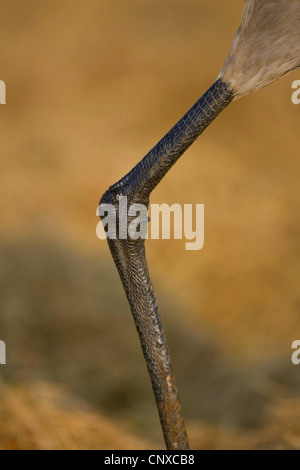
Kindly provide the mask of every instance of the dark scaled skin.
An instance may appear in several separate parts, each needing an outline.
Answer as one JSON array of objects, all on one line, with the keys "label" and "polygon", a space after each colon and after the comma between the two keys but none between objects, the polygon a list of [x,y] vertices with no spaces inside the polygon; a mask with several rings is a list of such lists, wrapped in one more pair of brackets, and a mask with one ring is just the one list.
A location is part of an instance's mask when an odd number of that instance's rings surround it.
[{"label": "dark scaled skin", "polygon": [[[189,446],[182,409],[171,363],[168,345],[162,326],[156,299],[150,278],[145,253],[145,241],[141,239],[134,240],[130,239],[124,240],[108,240],[110,250],[125,290],[135,322],[150,376],[159,414],[167,450],[188,450]],[[121,196],[128,196],[128,207],[135,203],[143,204],[149,207],[150,194],[174,164],[196,139],[234,98],[234,93],[230,90],[229,86],[218,79],[213,85],[188,112],[154,148],[124,177],[110,188],[101,198],[100,204],[113,204],[118,218],[118,201]]]}]

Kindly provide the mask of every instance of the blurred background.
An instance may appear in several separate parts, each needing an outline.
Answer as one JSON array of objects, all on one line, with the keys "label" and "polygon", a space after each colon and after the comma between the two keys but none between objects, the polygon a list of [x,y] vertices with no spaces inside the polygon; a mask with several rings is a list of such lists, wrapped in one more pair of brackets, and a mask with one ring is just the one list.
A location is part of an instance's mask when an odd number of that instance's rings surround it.
[{"label": "blurred background", "polygon": [[[105,242],[96,239],[96,209],[101,195],[109,186],[130,170],[194,103],[217,77],[238,27],[244,3],[239,0],[126,0],[0,0],[1,78],[7,85],[7,105],[0,107],[1,151],[0,196],[0,339],[7,343],[7,365],[0,368],[0,449],[158,449],[163,443],[152,391],[131,314]],[[147,241],[149,265],[170,347],[193,449],[255,448],[268,449],[300,448],[300,368],[291,364],[291,342],[300,338],[300,304],[299,185],[300,163],[298,156],[299,108],[291,103],[291,83],[300,77],[297,73],[230,106],[180,160],[153,194],[151,202],[205,204],[205,248],[200,252],[185,251],[185,241]]]}]

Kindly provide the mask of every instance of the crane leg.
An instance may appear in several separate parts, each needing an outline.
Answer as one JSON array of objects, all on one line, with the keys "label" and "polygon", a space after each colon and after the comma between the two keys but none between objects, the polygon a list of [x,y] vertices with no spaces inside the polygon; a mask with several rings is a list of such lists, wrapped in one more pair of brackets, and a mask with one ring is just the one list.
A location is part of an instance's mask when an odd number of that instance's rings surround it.
[{"label": "crane leg", "polygon": [[[153,288],[149,275],[145,252],[145,243],[143,239],[134,240],[129,238],[121,239],[118,235],[116,239],[108,239],[109,247],[125,290],[136,325],[151,380],[166,445],[168,450],[187,450],[189,447],[182,409],[171,363],[169,350],[166,338],[164,334]],[[234,96],[226,83],[219,79],[213,85],[191,109],[131,172],[110,188],[102,197],[99,205],[108,204],[114,206],[118,222],[120,216],[118,203],[121,196],[127,196],[128,206],[137,203],[149,207],[149,200],[151,192],[180,157],[195,140],[229,103],[233,100]]]}]

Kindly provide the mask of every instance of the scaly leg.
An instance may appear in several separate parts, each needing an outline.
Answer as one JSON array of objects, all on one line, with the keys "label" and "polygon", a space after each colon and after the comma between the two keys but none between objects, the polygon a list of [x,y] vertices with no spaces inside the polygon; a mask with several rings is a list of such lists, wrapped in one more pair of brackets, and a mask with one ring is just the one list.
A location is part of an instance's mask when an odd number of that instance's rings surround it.
[{"label": "scaly leg", "polygon": [[[138,332],[156,400],[167,450],[185,450],[189,448],[183,415],[170,358],[169,350],[166,338],[163,331],[152,284],[150,278],[145,253],[145,244],[143,239],[133,240],[129,238],[125,240],[118,239],[114,240],[108,239],[110,250],[116,265],[126,293]],[[121,196],[128,196],[128,207],[135,203],[143,204],[148,207],[151,193],[168,171],[197,138],[229,103],[233,100],[234,96],[227,85],[218,79],[213,85],[180,121],[173,128],[127,175],[114,185],[102,196],[100,204],[113,204],[118,218],[118,202]]]}]

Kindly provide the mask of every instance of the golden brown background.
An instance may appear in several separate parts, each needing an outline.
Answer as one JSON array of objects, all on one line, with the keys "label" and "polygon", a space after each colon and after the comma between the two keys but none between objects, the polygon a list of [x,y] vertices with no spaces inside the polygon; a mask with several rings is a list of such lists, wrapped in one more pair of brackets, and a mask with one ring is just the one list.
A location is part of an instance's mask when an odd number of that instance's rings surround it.
[{"label": "golden brown background", "polygon": [[[7,84],[7,105],[0,107],[1,132],[0,339],[6,341],[8,365],[0,368],[0,449],[84,448],[129,449],[162,447],[162,439],[150,384],[130,312],[106,244],[96,239],[96,208],[102,192],[130,169],[210,86],[221,69],[242,15],[242,0],[214,0],[0,0],[1,78]],[[300,448],[300,369],[291,363],[291,343],[300,337],[300,305],[299,182],[300,166],[298,145],[300,108],[291,104],[291,82],[300,77],[300,72],[230,106],[182,158],[153,194],[152,203],[205,203],[205,248],[198,252],[185,252],[184,241],[147,241],[148,260],[171,350],[193,448]]]}]

